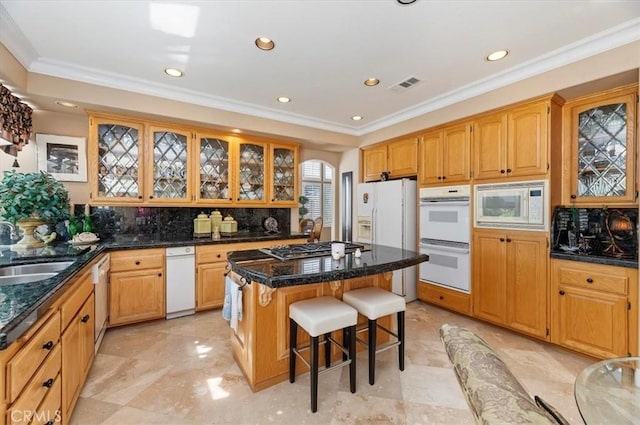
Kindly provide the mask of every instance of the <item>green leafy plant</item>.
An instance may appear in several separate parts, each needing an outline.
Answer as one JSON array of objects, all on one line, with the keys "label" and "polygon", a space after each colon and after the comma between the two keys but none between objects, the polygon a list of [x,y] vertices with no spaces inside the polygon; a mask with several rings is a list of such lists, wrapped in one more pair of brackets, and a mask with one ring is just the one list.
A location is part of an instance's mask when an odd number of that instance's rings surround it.
[{"label": "green leafy plant", "polygon": [[299,219],[303,219],[305,215],[309,212],[305,205],[309,202],[309,200],[306,196],[302,195],[300,196],[299,197],[299,205],[300,203],[299,212]]},{"label": "green leafy plant", "polygon": [[0,182],[0,216],[14,224],[21,219],[32,218],[38,218],[46,222],[55,222],[67,218],[69,211],[69,198],[65,186],[49,174],[45,172],[20,173],[14,170],[4,172],[3,178]]}]

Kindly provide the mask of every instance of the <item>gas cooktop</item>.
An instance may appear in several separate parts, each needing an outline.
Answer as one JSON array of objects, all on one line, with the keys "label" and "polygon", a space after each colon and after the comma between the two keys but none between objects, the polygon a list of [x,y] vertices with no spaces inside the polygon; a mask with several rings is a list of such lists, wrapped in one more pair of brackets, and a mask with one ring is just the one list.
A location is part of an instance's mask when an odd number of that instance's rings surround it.
[{"label": "gas cooktop", "polygon": [[357,249],[363,249],[364,245],[347,242],[335,241],[321,241],[323,242],[276,246],[269,248],[260,248],[259,250],[275,258],[283,261],[287,260],[304,258],[331,255],[331,243],[345,243],[345,253],[349,253],[354,251]]}]

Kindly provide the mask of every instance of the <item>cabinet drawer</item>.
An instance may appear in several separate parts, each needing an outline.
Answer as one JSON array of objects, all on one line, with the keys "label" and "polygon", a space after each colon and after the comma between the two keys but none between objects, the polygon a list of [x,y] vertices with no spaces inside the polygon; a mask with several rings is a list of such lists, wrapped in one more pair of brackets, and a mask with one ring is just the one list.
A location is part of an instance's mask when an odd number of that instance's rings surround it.
[{"label": "cabinet drawer", "polygon": [[28,423],[28,418],[22,416],[26,412],[35,412],[37,408],[45,397],[53,390],[56,380],[59,380],[59,375],[61,367],[61,351],[58,345],[56,346],[41,368],[27,385],[24,391],[11,407],[8,416],[8,422],[13,425],[14,424]]},{"label": "cabinet drawer", "polygon": [[615,274],[615,266],[611,271],[598,268],[593,268],[589,267],[584,270],[580,270],[576,268],[562,266],[559,270],[559,283],[562,284],[597,290],[610,292],[620,294],[627,294],[628,287],[628,276],[621,274]]},{"label": "cabinet drawer", "polygon": [[35,414],[31,425],[57,424],[62,422],[61,411],[61,380],[59,375],[49,392]]},{"label": "cabinet drawer", "polygon": [[60,315],[57,311],[10,361],[7,365],[7,372],[6,376],[7,382],[7,398],[9,402],[13,402],[34,373],[39,367],[45,358],[50,354],[52,349],[57,346],[60,335]]},{"label": "cabinet drawer", "polygon": [[448,289],[435,285],[428,284],[423,282],[418,282],[417,293],[418,298],[426,302],[445,308],[459,312],[467,315],[470,314],[470,295],[453,290]]},{"label": "cabinet drawer", "polygon": [[61,313],[61,330],[64,330],[89,296],[93,290],[92,275],[91,273],[87,273],[79,278],[80,282],[76,282],[76,288],[66,301],[62,304],[60,309]]},{"label": "cabinet drawer", "polygon": [[208,263],[221,262],[226,262],[227,257],[226,254],[229,250],[229,245],[214,245],[210,246],[196,246],[196,264]]},{"label": "cabinet drawer", "polygon": [[154,268],[164,268],[165,258],[165,249],[151,249],[149,250],[141,250],[119,251],[111,253],[111,263],[110,268],[111,272],[138,270]]}]

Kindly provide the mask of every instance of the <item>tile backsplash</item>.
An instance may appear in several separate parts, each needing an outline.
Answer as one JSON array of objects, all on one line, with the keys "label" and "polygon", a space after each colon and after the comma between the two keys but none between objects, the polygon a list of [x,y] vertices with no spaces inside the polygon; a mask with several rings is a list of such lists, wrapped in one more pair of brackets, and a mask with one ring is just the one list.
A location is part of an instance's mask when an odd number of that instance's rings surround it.
[{"label": "tile backsplash", "polygon": [[[91,213],[96,233],[102,238],[107,239],[119,234],[150,234],[159,235],[169,240],[177,238],[191,238],[193,234],[193,221],[202,211],[208,215],[215,210],[219,210],[224,218],[229,214],[238,222],[238,232],[264,232],[263,221],[270,216],[277,220],[279,232],[290,233],[290,208],[179,208],[157,207],[91,207]],[[76,205],[77,214],[85,209],[82,205]]]},{"label": "tile backsplash", "polygon": [[638,208],[573,208],[557,207],[554,212],[551,234],[552,244],[552,250],[575,252],[598,256],[632,259],[638,260]]}]

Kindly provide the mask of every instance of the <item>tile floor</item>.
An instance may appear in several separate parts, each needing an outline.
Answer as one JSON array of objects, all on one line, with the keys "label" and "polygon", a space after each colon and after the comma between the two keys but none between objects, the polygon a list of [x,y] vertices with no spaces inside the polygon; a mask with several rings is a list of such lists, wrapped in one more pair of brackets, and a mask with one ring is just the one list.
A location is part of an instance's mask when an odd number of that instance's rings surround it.
[{"label": "tile floor", "polygon": [[397,370],[397,350],[389,350],[379,355],[375,386],[368,385],[365,353],[358,354],[357,393],[351,394],[348,388],[348,368],[339,368],[320,376],[318,413],[312,414],[309,408],[309,374],[300,376],[294,384],[284,382],[253,394],[231,356],[228,327],[218,310],[167,321],[160,321],[109,330],[97,355],[71,420],[73,425],[186,424],[473,424],[473,420],[440,341],[438,331],[441,324],[446,322],[465,326],[482,336],[502,357],[530,393],[541,395],[558,409],[573,424],[582,424],[573,395],[573,383],[578,372],[594,360],[553,346],[520,336],[512,332],[416,301],[408,305],[406,320],[407,341],[405,371]]}]

